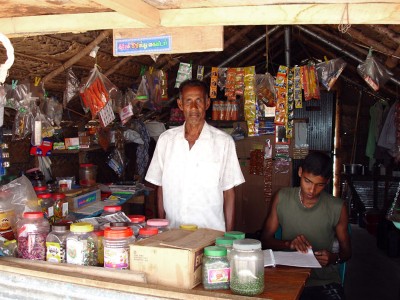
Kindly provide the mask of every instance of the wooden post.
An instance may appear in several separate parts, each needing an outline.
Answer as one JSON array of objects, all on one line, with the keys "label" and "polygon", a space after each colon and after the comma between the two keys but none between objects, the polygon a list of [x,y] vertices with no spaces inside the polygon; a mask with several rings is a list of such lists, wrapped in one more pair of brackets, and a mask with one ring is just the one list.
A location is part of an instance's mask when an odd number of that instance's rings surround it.
[{"label": "wooden post", "polygon": [[73,65],[86,55],[96,46],[109,36],[111,35],[112,31],[110,30],[106,30],[102,32],[101,32],[98,37],[89,44],[81,51],[76,55],[64,63],[59,67],[47,75],[42,79],[43,84],[52,79],[65,70]]}]

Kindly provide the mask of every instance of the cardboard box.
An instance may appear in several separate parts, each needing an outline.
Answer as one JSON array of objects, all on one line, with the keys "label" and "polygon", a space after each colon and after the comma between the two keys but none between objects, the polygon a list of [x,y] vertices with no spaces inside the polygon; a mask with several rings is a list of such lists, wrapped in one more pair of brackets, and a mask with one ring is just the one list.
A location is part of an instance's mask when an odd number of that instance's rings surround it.
[{"label": "cardboard box", "polygon": [[83,194],[80,194],[74,197],[67,197],[69,209],[69,211],[75,212],[76,211],[83,207],[87,206],[101,200],[101,194],[100,189],[94,189],[96,190],[89,191]]},{"label": "cardboard box", "polygon": [[146,274],[148,283],[170,286],[179,288],[190,289],[202,282],[202,259],[204,247],[214,245],[216,237],[223,236],[224,232],[208,229],[199,229],[195,231],[191,231],[179,229],[172,229],[165,232],[135,243],[130,245],[130,269],[134,271],[145,272]]}]

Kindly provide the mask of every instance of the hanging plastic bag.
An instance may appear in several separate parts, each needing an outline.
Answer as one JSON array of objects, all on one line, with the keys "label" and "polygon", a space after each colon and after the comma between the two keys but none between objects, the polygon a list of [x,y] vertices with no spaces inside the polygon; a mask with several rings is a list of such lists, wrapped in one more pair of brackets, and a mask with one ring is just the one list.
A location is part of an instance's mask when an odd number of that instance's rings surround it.
[{"label": "hanging plastic bag", "polygon": [[123,175],[124,169],[124,163],[125,159],[124,159],[122,154],[119,150],[115,148],[108,157],[107,165],[120,177]]},{"label": "hanging plastic bag", "polygon": [[66,77],[66,87],[63,94],[63,104],[64,108],[65,108],[72,98],[78,94],[80,86],[80,82],[79,80],[74,73],[71,67],[67,70]]},{"label": "hanging plastic bag", "polygon": [[149,86],[148,79],[146,75],[143,75],[141,81],[137,90],[136,96],[135,100],[139,102],[140,102],[140,107],[142,107],[148,102],[150,98],[149,91]]},{"label": "hanging plastic bag", "polygon": [[89,107],[92,115],[92,119],[94,119],[100,111],[104,108],[108,101],[115,101],[118,95],[118,88],[105,76],[99,71],[97,67],[94,67],[86,83],[81,87],[80,91],[80,95],[82,100],[85,107]]},{"label": "hanging plastic bag", "polygon": [[36,105],[35,101],[31,100],[30,95],[28,97],[20,102],[20,105],[18,109],[14,120],[12,132],[12,141],[20,140],[25,138],[32,132],[32,128],[34,119],[34,115],[32,113],[33,109]]},{"label": "hanging plastic bag", "polygon": [[57,101],[54,97],[49,97],[51,98],[46,98],[44,104],[44,113],[46,117],[47,117],[51,124],[56,124],[54,125],[60,126],[60,125],[62,118],[63,109],[63,105]]},{"label": "hanging plastic bag", "polygon": [[12,99],[15,101],[20,102],[27,98],[30,92],[30,86],[29,82],[25,82],[18,84],[18,80],[13,80],[11,85],[8,87],[7,92],[7,99]]},{"label": "hanging plastic bag", "polygon": [[385,67],[372,55],[372,51],[370,50],[367,57],[365,61],[357,66],[357,71],[359,74],[365,81],[374,91],[378,91],[380,87],[381,87],[386,83],[390,76]]},{"label": "hanging plastic bag", "polygon": [[316,65],[316,68],[319,80],[325,88],[329,91],[333,86],[340,75],[346,66],[347,64],[343,59],[339,58],[335,59],[334,59],[327,61],[322,62]]},{"label": "hanging plastic bag", "polygon": [[4,122],[4,108],[6,105],[6,93],[5,89],[3,85],[0,85],[0,127],[2,127]]}]

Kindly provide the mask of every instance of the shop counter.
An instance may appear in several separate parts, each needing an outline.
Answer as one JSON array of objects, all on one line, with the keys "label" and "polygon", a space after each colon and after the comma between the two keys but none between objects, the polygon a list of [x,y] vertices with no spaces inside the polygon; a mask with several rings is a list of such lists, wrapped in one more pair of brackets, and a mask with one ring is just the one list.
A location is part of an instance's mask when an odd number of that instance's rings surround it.
[{"label": "shop counter", "polygon": [[48,299],[54,297],[58,299],[116,299],[120,300],[127,299],[229,299],[265,299],[284,300],[298,299],[303,289],[305,282],[309,276],[311,269],[279,266],[275,268],[265,268],[265,288],[262,294],[254,297],[250,297],[234,295],[228,290],[209,291],[204,289],[201,284],[190,290],[147,284],[144,273],[122,270],[109,270],[99,267],[87,267],[72,265],[33,261],[7,257],[0,257],[0,297],[14,299]]}]

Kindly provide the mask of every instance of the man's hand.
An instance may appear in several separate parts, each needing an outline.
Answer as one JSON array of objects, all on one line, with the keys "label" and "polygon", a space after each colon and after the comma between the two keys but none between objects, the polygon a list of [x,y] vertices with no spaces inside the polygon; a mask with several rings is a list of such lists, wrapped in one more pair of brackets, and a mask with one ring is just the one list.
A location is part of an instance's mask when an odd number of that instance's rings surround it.
[{"label": "man's hand", "polygon": [[314,254],[321,266],[327,266],[327,265],[335,263],[336,259],[336,254],[330,252],[326,250],[322,250],[314,252]]},{"label": "man's hand", "polygon": [[309,248],[312,248],[311,244],[308,241],[304,236],[305,235],[298,235],[297,237],[290,242],[290,249],[299,251],[300,252],[307,253]]}]

